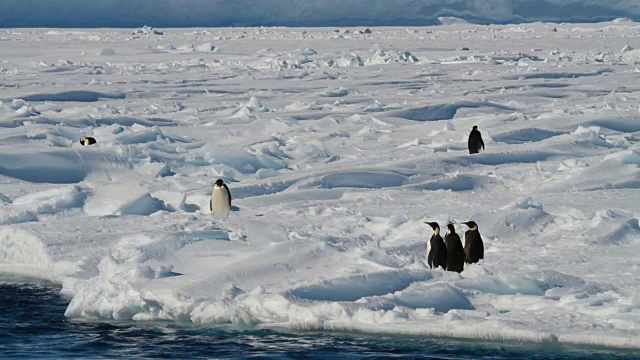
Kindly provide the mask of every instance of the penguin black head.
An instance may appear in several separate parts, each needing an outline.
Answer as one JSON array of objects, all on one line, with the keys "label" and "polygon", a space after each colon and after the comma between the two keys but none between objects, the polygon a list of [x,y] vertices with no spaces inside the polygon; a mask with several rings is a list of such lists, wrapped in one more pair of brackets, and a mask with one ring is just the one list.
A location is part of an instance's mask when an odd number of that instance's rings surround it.
[{"label": "penguin black head", "polygon": [[455,228],[453,224],[448,224],[447,227],[448,231],[453,234],[455,234]]},{"label": "penguin black head", "polygon": [[215,184],[216,186],[221,187],[224,185],[224,181],[222,179],[218,179]]},{"label": "penguin black head", "polygon": [[470,221],[462,223],[466,225],[471,229],[477,229],[477,224],[473,221]]},{"label": "penguin black head", "polygon": [[479,128],[477,126],[473,126],[472,130],[476,130]]},{"label": "penguin black head", "polygon": [[434,222],[425,222],[425,224],[427,224],[434,230],[439,230],[439,226],[438,223]]}]

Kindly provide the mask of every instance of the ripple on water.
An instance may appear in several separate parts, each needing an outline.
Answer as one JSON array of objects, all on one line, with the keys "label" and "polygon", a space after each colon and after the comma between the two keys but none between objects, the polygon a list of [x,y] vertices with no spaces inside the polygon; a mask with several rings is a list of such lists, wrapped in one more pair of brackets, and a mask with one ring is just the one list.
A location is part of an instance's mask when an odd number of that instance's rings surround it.
[{"label": "ripple on water", "polygon": [[1,275],[0,280],[0,358],[84,357],[99,358],[127,357],[172,358],[226,358],[272,357],[285,358],[365,358],[398,357],[406,358],[499,359],[528,358],[532,359],[639,358],[640,354],[610,349],[565,346],[560,344],[554,346],[512,342],[492,342],[431,338],[336,332],[304,332],[278,331],[263,329],[241,329],[221,326],[210,327],[164,322],[141,323],[137,322],[87,322],[69,321],[63,315],[69,300],[59,296],[59,287],[51,283]]}]

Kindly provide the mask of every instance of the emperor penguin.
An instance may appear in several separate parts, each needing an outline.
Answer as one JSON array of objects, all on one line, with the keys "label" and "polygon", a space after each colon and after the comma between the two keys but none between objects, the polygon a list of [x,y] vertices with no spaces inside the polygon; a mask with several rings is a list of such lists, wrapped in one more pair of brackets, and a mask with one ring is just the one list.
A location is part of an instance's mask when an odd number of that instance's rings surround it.
[{"label": "emperor penguin", "polygon": [[480,131],[479,131],[477,126],[473,126],[473,127],[468,139],[468,146],[469,152],[470,154],[479,153],[479,152],[481,148],[484,152],[484,144]]},{"label": "emperor penguin", "polygon": [[215,184],[212,191],[212,196],[210,202],[210,209],[214,214],[219,216],[228,217],[231,209],[231,203],[232,197],[230,192],[227,186],[222,179],[218,179]]},{"label": "emperor penguin", "polygon": [[443,269],[447,269],[447,249],[443,240],[439,233],[440,229],[438,224],[435,222],[424,222],[433,228],[433,233],[427,243],[427,255],[428,265],[432,268],[436,268],[441,265]]},{"label": "emperor penguin", "polygon": [[96,142],[95,138],[91,137],[83,136],[82,138],[81,136],[80,143],[84,146],[96,144]]},{"label": "emperor penguin", "polygon": [[448,230],[445,236],[444,241],[446,246],[447,252],[447,271],[454,271],[459,273],[462,272],[464,267],[465,253],[461,240],[459,236],[455,231],[455,228],[453,224],[448,224],[447,227]]},{"label": "emperor penguin", "polygon": [[484,248],[482,239],[478,230],[477,224],[473,221],[470,221],[463,223],[470,228],[464,233],[465,243],[464,247],[465,257],[465,263],[467,264],[476,263],[484,257]]}]

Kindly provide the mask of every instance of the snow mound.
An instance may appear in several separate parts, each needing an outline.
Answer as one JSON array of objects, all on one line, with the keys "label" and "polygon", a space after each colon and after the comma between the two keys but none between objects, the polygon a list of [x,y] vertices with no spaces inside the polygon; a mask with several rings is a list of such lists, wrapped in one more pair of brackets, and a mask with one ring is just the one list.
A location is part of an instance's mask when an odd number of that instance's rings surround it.
[{"label": "snow mound", "polygon": [[[158,302],[139,291],[137,284],[142,281],[161,278],[171,274],[171,266],[159,266],[155,269],[145,263],[153,252],[158,241],[143,235],[136,235],[121,239],[101,261],[98,265],[98,275],[88,280],[81,280],[76,283],[73,290],[74,296],[65,313],[66,317],[83,317],[87,318],[124,320],[139,319],[135,316],[144,312],[152,312],[158,310]],[[171,319],[171,314],[165,309],[163,314],[157,314],[158,318]],[[172,320],[186,320],[175,316]]]},{"label": "snow mound", "polygon": [[403,118],[408,120],[421,121],[449,120],[454,118],[458,110],[465,108],[474,108],[489,107],[504,110],[512,110],[510,107],[490,102],[461,102],[459,103],[451,103],[437,104],[416,108],[412,108],[405,110],[399,110],[390,112],[389,114],[396,117]]},{"label": "snow mound", "polygon": [[[23,118],[40,115],[38,111],[24,100],[20,99],[15,99],[8,105],[0,102],[0,113],[2,117],[8,119],[19,118]],[[2,123],[0,119],[0,127]]]},{"label": "snow mound", "polygon": [[289,56],[294,57],[304,57],[313,56],[318,54],[318,52],[314,50],[309,48],[305,48],[305,49],[296,50],[289,52]]},{"label": "snow mound", "polygon": [[[562,169],[570,171],[571,177],[564,180],[560,183],[550,187],[553,191],[564,191],[568,189],[578,189],[584,191],[596,191],[604,189],[636,189],[640,187],[640,154],[634,150],[625,150],[611,153],[607,155],[599,162],[595,164],[580,162],[574,164],[566,161],[562,163]],[[595,140],[597,144],[605,142],[598,136]],[[594,135],[590,135],[590,139],[594,139]]]},{"label": "snow mound", "polygon": [[41,240],[38,236],[30,232],[5,226],[0,227],[0,269],[14,273],[43,278],[56,281],[59,281],[60,269],[56,269],[48,254],[46,249]]},{"label": "snow mound", "polygon": [[370,58],[365,61],[365,65],[377,65],[386,64],[392,62],[416,63],[420,60],[413,55],[408,51],[390,51],[382,49],[377,49],[374,53]]},{"label": "snow mound", "polygon": [[163,35],[165,34],[161,31],[153,28],[153,27],[146,25],[142,27],[137,29],[132,32],[133,35]]},{"label": "snow mound", "polygon": [[428,272],[418,271],[403,271],[397,272],[383,272],[371,274],[365,277],[361,276],[341,278],[326,280],[320,283],[297,288],[290,290],[288,294],[294,297],[303,299],[319,301],[352,301],[377,295],[383,295],[402,290],[406,288],[415,281],[431,279],[432,275]]},{"label": "snow mound", "polygon": [[[76,183],[82,181],[87,175],[89,169],[85,166],[78,153],[69,150],[39,151],[33,151],[11,152],[11,150],[4,150],[4,154],[0,159],[0,175],[7,176],[35,183]],[[90,161],[92,156],[85,160]]]},{"label": "snow mound", "polygon": [[294,102],[285,106],[285,110],[290,111],[299,111],[316,110],[320,110],[324,108],[315,101],[308,102],[306,103],[298,101]]},{"label": "snow mound", "polygon": [[111,48],[103,48],[99,53],[100,56],[115,56],[116,54],[115,50]]},{"label": "snow mound", "polygon": [[631,219],[617,228],[609,234],[605,235],[606,243],[613,244],[618,244],[626,242],[637,242],[640,238],[640,225],[637,219]]},{"label": "snow mound", "polygon": [[321,93],[320,96],[327,97],[343,97],[349,94],[349,93],[348,89],[344,88],[340,88],[336,89],[328,89]]},{"label": "snow mound", "polygon": [[259,99],[255,97],[251,97],[248,103],[244,105],[244,109],[245,108],[251,111],[260,112],[268,112],[269,110],[268,108],[263,105]]},{"label": "snow mound", "polygon": [[204,43],[199,45],[195,48],[197,51],[204,52],[219,52],[220,50],[220,48],[211,43]]},{"label": "snow mound", "polygon": [[464,175],[457,174],[451,177],[432,181],[422,184],[413,186],[413,188],[431,191],[443,190],[456,191],[469,191],[483,188],[493,183],[495,181],[488,177]]},{"label": "snow mound", "polygon": [[499,142],[503,142],[509,144],[521,144],[529,142],[537,142],[541,141],[563,134],[563,132],[544,129],[534,128],[524,128],[526,129],[515,130],[493,135],[492,136],[493,140]]},{"label": "snow mound", "polygon": [[539,228],[552,219],[551,215],[544,211],[543,205],[531,198],[526,198],[526,199],[518,201],[513,204],[502,209],[501,210],[509,212],[501,219],[501,225],[513,232],[521,233],[530,231],[536,228]]},{"label": "snow mound", "polygon": [[427,283],[414,283],[406,289],[402,291],[392,294],[393,300],[397,305],[415,309],[433,309],[438,312],[442,313],[446,313],[454,309],[469,310],[474,310],[473,306],[467,297],[459,290],[448,284],[442,283],[429,284]]},{"label": "snow mound", "polygon": [[[51,188],[46,190],[38,191],[15,198],[12,203],[12,210],[7,213],[11,214],[25,212],[36,215],[41,214],[52,214],[75,208],[83,207],[86,194],[79,186],[66,186],[58,188]],[[3,221],[6,223],[12,223],[9,221]],[[0,224],[4,222],[0,219]]]},{"label": "snow mound", "polygon": [[349,54],[345,54],[341,57],[338,59],[334,61],[331,62],[336,64],[336,66],[340,67],[359,66],[363,66],[365,65],[365,61],[358,55],[353,53]]},{"label": "snow mound", "polygon": [[120,215],[148,215],[163,209],[163,203],[159,200],[151,196],[147,188],[134,184],[109,184],[101,187],[94,192],[93,196],[88,199],[84,207],[84,212],[91,216]]},{"label": "snow mound", "polygon": [[63,102],[67,101],[72,102],[96,102],[105,99],[123,99],[127,96],[123,93],[111,93],[90,91],[75,90],[77,91],[68,91],[53,93],[34,94],[22,97],[24,101],[46,101]]},{"label": "snow mound", "polygon": [[328,189],[344,187],[361,188],[377,188],[396,187],[401,186],[407,182],[407,177],[401,174],[391,172],[375,171],[349,172],[348,171],[328,175],[322,178],[320,187]]}]

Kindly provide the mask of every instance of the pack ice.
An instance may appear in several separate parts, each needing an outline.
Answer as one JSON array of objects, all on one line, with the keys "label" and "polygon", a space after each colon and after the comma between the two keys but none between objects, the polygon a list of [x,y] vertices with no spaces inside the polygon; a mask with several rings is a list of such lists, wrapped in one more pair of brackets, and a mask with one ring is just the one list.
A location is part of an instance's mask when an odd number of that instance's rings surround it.
[{"label": "pack ice", "polygon": [[[185,322],[304,329],[328,329],[454,337],[572,343],[638,348],[640,332],[640,227],[639,222],[640,148],[639,23],[623,20],[596,24],[544,24],[482,26],[456,21],[437,27],[393,28],[305,28],[170,29],[135,31],[128,29],[8,29],[0,33],[0,154],[0,271],[58,281],[70,302],[65,315],[71,318]],[[484,239],[484,262],[469,266],[460,274],[426,266],[426,242],[432,231],[424,221],[459,222],[475,220]],[[218,218],[208,211],[212,185],[222,177],[234,196],[230,217]],[[481,130],[487,150],[469,156],[466,138],[474,125]],[[96,145],[83,146],[78,142],[83,135],[97,139]]]}]

